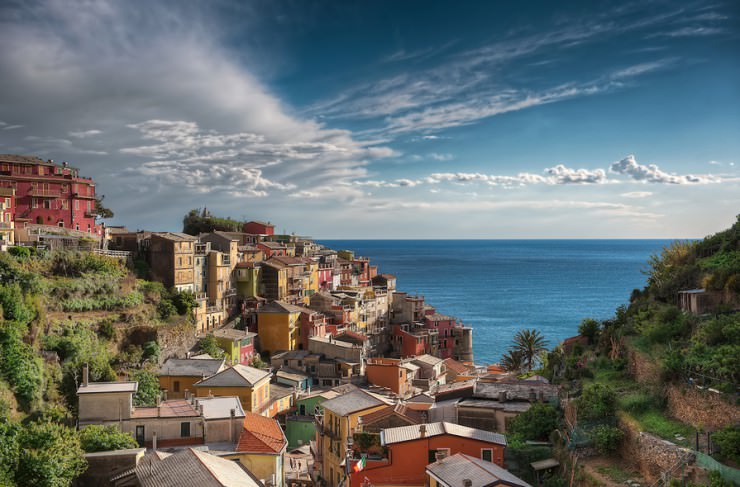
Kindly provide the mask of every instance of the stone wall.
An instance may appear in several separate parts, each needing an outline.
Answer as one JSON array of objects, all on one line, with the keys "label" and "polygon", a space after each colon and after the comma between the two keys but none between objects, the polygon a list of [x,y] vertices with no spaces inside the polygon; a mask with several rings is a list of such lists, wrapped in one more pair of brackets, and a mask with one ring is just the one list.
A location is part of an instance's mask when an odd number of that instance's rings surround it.
[{"label": "stone wall", "polygon": [[656,384],[660,382],[660,370],[659,365],[655,363],[654,359],[634,349],[628,349],[628,370],[631,376],[639,383],[652,384]]},{"label": "stone wall", "polygon": [[636,424],[624,417],[619,417],[618,425],[625,434],[624,439],[620,448],[620,453],[623,459],[633,462],[642,475],[651,482],[657,481],[663,472],[673,467],[683,457],[688,457],[689,464],[694,462],[694,454],[689,450],[645,432],[640,431]]},{"label": "stone wall", "polygon": [[670,385],[666,387],[667,408],[670,415],[683,422],[707,431],[714,431],[732,425],[740,423],[740,408],[724,401],[720,394],[685,385]]},{"label": "stone wall", "polygon": [[160,346],[160,363],[170,357],[185,357],[187,353],[193,349],[198,342],[198,338],[195,333],[195,326],[188,322],[184,321],[176,324],[161,326],[157,328],[157,340]]}]

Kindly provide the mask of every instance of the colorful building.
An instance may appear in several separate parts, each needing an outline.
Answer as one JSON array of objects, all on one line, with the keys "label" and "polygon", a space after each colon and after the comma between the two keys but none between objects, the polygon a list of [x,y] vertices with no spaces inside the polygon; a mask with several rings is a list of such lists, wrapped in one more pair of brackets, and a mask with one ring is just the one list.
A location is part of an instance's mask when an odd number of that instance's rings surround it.
[{"label": "colorful building", "polygon": [[4,249],[7,245],[11,245],[15,243],[14,232],[15,194],[15,189],[11,187],[0,187],[0,246]]},{"label": "colorful building", "polygon": [[164,232],[151,234],[148,250],[148,258],[153,280],[163,283],[168,289],[173,287],[179,291],[195,292],[195,276],[194,267],[196,237],[182,233]]},{"label": "colorful building", "polygon": [[257,310],[257,321],[261,352],[273,352],[289,350],[303,349],[303,341],[301,335],[300,317],[302,313],[313,314],[317,312],[280,301],[273,301]]},{"label": "colorful building", "polygon": [[265,413],[269,405],[270,397],[270,382],[271,374],[267,371],[243,365],[239,364],[227,368],[210,377],[204,379],[194,384],[197,397],[226,396],[238,396],[245,411],[261,414]]},{"label": "colorful building", "polygon": [[254,221],[250,221],[243,225],[243,232],[248,234],[252,234],[264,236],[274,235],[274,225],[269,222]]},{"label": "colorful building", "polygon": [[295,410],[293,414],[287,416],[285,432],[290,448],[296,448],[301,446],[310,444],[311,441],[316,440],[316,428],[315,419],[317,414],[323,414],[322,402],[338,397],[338,392],[330,390],[324,391],[314,391],[307,395],[299,397],[295,402]]},{"label": "colorful building", "polygon": [[212,376],[226,368],[225,359],[197,359],[187,358],[183,359],[171,358],[166,360],[159,370],[159,379],[160,389],[166,390],[169,398],[173,399],[184,398],[187,391],[195,394],[195,389],[194,384],[208,377]]},{"label": "colorful building", "polygon": [[236,265],[235,274],[236,288],[238,297],[243,298],[259,296],[259,288],[261,277],[261,266],[253,262],[241,262]]},{"label": "colorful building", "polygon": [[255,347],[254,345],[256,333],[230,328],[223,328],[212,331],[212,333],[221,348],[225,351],[229,364],[234,365],[238,363],[245,365],[250,365],[255,353]]},{"label": "colorful building", "polygon": [[413,381],[419,369],[419,367],[406,360],[387,358],[369,358],[365,370],[367,379],[370,384],[386,388],[390,390],[399,397],[406,397],[413,392]]},{"label": "colorful building", "polygon": [[[359,389],[357,389],[322,403],[324,412],[323,416],[317,416],[317,425],[319,429],[317,449],[321,454],[320,460],[322,464],[322,477],[328,487],[337,487],[345,477],[345,461],[347,457],[348,438],[360,431],[358,427],[358,418],[364,415],[383,408],[389,404],[379,398]],[[358,481],[362,483],[362,476]]]},{"label": "colorful building", "polygon": [[53,226],[86,232],[102,238],[102,228],[96,224],[96,199],[94,180],[79,176],[79,169],[70,166],[65,162],[59,165],[50,160],[44,161],[35,157],[14,155],[0,155],[0,187],[15,189],[14,219],[16,226],[27,223]]},{"label": "colorful building", "polygon": [[475,487],[532,487],[528,483],[515,476],[500,466],[476,457],[459,453],[451,456],[442,458],[426,467],[426,485],[430,487],[458,487],[462,486]]},{"label": "colorful building", "polygon": [[381,433],[381,444],[388,448],[388,457],[380,461],[368,461],[365,469],[351,475],[350,485],[357,486],[366,481],[376,485],[398,485],[398,479],[403,478],[406,485],[424,485],[426,480],[426,467],[440,458],[462,453],[490,462],[502,467],[504,460],[504,452],[506,445],[506,439],[503,435],[445,422],[432,423],[385,429]]},{"label": "colorful building", "polygon": [[236,460],[265,485],[269,484],[278,487],[284,487],[284,457],[287,446],[287,440],[278,422],[273,419],[247,412],[244,420],[243,428],[234,452],[221,456],[230,460]]}]

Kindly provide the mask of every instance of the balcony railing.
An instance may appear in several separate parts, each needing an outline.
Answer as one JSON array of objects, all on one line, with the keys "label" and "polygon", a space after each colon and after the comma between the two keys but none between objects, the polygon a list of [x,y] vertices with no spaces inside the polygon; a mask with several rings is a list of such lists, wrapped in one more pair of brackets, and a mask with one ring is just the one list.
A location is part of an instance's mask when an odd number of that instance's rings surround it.
[{"label": "balcony railing", "polygon": [[206,300],[207,298],[207,293],[203,292],[196,292],[198,293],[194,293],[194,298],[197,300]]},{"label": "balcony railing", "polygon": [[0,230],[12,230],[13,228],[13,224],[11,223],[4,222],[0,222]]},{"label": "balcony railing", "polygon": [[228,297],[235,296],[237,291],[236,288],[230,288],[224,291],[224,297]]},{"label": "balcony railing", "polygon": [[78,199],[95,199],[95,196],[93,195],[86,195],[78,193],[73,193],[73,196]]},{"label": "balcony railing", "polygon": [[89,211],[85,211],[83,215],[87,218],[94,218],[98,216],[97,212],[93,210]]},{"label": "balcony railing", "polygon": [[33,197],[46,198],[61,198],[61,192],[57,190],[47,190],[34,188],[29,191],[29,195]]}]

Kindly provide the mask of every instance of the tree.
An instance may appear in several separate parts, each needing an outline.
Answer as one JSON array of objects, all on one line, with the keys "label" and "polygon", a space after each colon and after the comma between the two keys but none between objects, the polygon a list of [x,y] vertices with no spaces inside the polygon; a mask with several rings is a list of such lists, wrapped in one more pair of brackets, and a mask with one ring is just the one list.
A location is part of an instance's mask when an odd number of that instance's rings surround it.
[{"label": "tree", "polygon": [[606,385],[597,383],[593,383],[586,386],[583,390],[581,397],[577,399],[576,403],[579,419],[590,420],[595,420],[607,418],[614,416],[616,409],[616,394],[612,388]]},{"label": "tree", "polygon": [[199,346],[202,352],[206,353],[214,358],[222,358],[225,354],[224,350],[220,348],[217,341],[213,335],[207,335],[199,341]]},{"label": "tree", "polygon": [[83,451],[80,445],[80,439],[76,431],[66,426],[50,422],[42,422],[26,424],[18,434],[19,453],[18,466],[15,476],[16,484],[21,485],[48,487],[65,487],[70,485],[72,480],[84,472],[87,466]]},{"label": "tree", "polygon": [[547,341],[541,333],[535,329],[525,329],[517,332],[514,338],[514,344],[513,349],[517,351],[521,354],[523,363],[527,371],[531,371],[538,362],[540,354],[546,351]]},{"label": "tree", "polygon": [[114,426],[110,425],[106,426],[102,425],[90,425],[80,431],[81,448],[88,453],[103,451],[107,451],[134,448],[138,447],[137,443],[131,435],[120,431]]},{"label": "tree", "polygon": [[131,374],[131,380],[139,382],[137,392],[134,396],[134,405],[139,406],[151,406],[155,404],[160,393],[158,376],[152,372],[145,370],[138,370]]},{"label": "tree", "polygon": [[600,331],[601,327],[600,323],[596,320],[592,318],[586,318],[579,324],[578,331],[581,336],[588,338],[588,344],[594,344]]},{"label": "tree", "polygon": [[100,196],[101,197],[96,197],[95,202],[95,212],[97,217],[105,219],[112,218],[114,217],[114,212],[108,208],[103,205],[103,201],[105,197],[104,195]]},{"label": "tree", "polygon": [[526,411],[515,417],[507,428],[507,433],[517,436],[524,440],[535,440],[546,439],[558,426],[556,409],[549,404],[535,403]]},{"label": "tree", "polygon": [[590,435],[598,452],[602,454],[609,454],[617,450],[619,445],[625,434],[617,427],[605,425],[599,425],[590,432]]},{"label": "tree", "polygon": [[508,372],[520,372],[523,367],[523,357],[520,351],[511,348],[501,357],[501,364],[504,369]]}]

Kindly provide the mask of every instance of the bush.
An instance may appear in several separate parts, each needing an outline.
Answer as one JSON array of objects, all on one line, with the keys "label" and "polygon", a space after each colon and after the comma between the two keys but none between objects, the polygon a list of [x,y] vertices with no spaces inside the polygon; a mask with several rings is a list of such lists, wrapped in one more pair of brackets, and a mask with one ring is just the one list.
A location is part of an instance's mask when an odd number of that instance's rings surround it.
[{"label": "bush", "polygon": [[0,286],[0,305],[2,308],[2,312],[4,320],[16,321],[27,325],[35,316],[34,310],[29,306],[20,286],[17,284],[9,284],[11,285]]},{"label": "bush", "polygon": [[153,362],[158,362],[160,353],[160,347],[157,341],[147,341],[142,348],[143,352],[143,359],[152,361]]},{"label": "bush", "polygon": [[597,450],[602,454],[609,454],[615,451],[619,446],[619,444],[624,436],[624,433],[619,428],[605,425],[601,425],[594,428],[590,433],[591,438]]},{"label": "bush", "polygon": [[218,343],[213,335],[207,335],[199,341],[199,346],[202,352],[209,354],[212,358],[220,358],[224,357],[225,353],[223,349],[219,347]]},{"label": "bush", "polygon": [[107,340],[111,340],[116,336],[116,331],[112,321],[108,320],[103,320],[98,326],[98,334],[103,338]]},{"label": "bush", "polygon": [[730,426],[714,433],[711,437],[712,443],[719,448],[719,452],[718,457],[723,460],[729,460],[735,463],[740,463],[740,427],[734,426]]},{"label": "bush", "polygon": [[177,291],[173,291],[172,296],[172,301],[177,310],[178,314],[183,315],[189,315],[192,309],[198,306],[197,305],[194,294],[186,291],[179,292]]},{"label": "bush", "polygon": [[156,404],[156,400],[160,393],[159,384],[159,380],[157,375],[147,370],[138,370],[131,374],[131,378],[130,380],[138,382],[138,388],[137,392],[134,396],[134,405],[139,406],[152,406]]},{"label": "bush", "polygon": [[18,400],[24,408],[28,409],[34,401],[40,398],[41,388],[43,381],[43,366],[41,360],[30,345],[26,344],[23,340],[23,336],[26,330],[25,326],[15,323],[6,322],[0,329],[0,371],[2,375],[12,387]]},{"label": "bush", "polygon": [[578,331],[580,335],[588,338],[588,344],[595,344],[599,333],[601,329],[601,326],[599,322],[591,318],[587,318],[582,321],[579,326]]},{"label": "bush", "polygon": [[528,410],[513,418],[510,424],[507,428],[507,432],[512,435],[516,435],[524,440],[537,440],[546,439],[553,430],[557,429],[558,425],[557,420],[557,412],[554,407],[547,404],[536,403]]},{"label": "bush", "polygon": [[158,303],[157,307],[157,311],[159,316],[161,320],[166,320],[176,313],[177,313],[177,309],[171,301],[167,299],[168,300],[162,300]]},{"label": "bush", "polygon": [[633,414],[641,414],[653,409],[660,408],[660,400],[651,394],[643,392],[638,392],[625,395],[620,398],[619,401],[620,408]]},{"label": "bush", "polygon": [[49,422],[27,424],[20,432],[18,436],[18,444],[22,446],[19,452],[18,468],[15,475],[17,485],[56,487],[70,485],[73,479],[85,471],[87,465],[77,432],[65,426]]},{"label": "bush", "polygon": [[95,254],[87,252],[75,252],[61,251],[53,254],[51,258],[51,272],[56,275],[70,277],[80,277],[86,274],[101,274],[113,277],[123,277],[126,273],[125,269],[121,261],[115,258]]},{"label": "bush", "polygon": [[120,431],[114,426],[90,425],[80,431],[81,448],[87,453],[135,448],[139,446],[131,435]]},{"label": "bush", "polygon": [[13,256],[20,260],[25,260],[30,258],[32,254],[31,252],[31,248],[27,247],[8,247],[8,253]]},{"label": "bush", "polygon": [[576,404],[579,416],[579,419],[591,420],[608,418],[615,415],[616,407],[616,395],[613,389],[609,386],[597,383],[586,385],[581,396],[577,399]]}]

